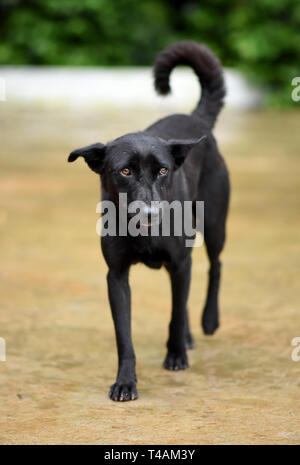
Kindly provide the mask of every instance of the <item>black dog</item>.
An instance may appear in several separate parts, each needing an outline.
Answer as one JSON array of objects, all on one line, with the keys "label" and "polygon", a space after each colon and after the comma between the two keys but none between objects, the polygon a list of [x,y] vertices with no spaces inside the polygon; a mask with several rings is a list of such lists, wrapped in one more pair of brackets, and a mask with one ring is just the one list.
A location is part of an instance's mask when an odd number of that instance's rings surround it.
[{"label": "black dog", "polygon": [[[210,263],[209,282],[206,301],[202,318],[204,334],[213,334],[219,325],[218,310],[218,296],[221,264],[219,258],[225,239],[225,225],[229,200],[229,179],[227,169],[211,131],[222,107],[225,91],[222,68],[219,61],[210,50],[203,45],[188,40],[172,44],[158,55],[154,69],[156,91],[163,95],[170,93],[169,76],[173,68],[178,65],[188,65],[192,67],[201,82],[202,95],[199,103],[191,115],[175,114],[158,121],[144,131],[123,136],[105,145],[98,143],[73,151],[67,159],[71,162],[82,156],[92,170],[102,177],[102,200],[110,200],[119,208],[118,193],[127,193],[129,202],[137,200],[143,201],[151,213],[151,202],[165,200],[194,201],[201,200],[205,202],[204,217],[204,239]],[[119,362],[117,379],[110,389],[110,398],[116,402],[137,399],[135,357],[131,335],[131,315],[130,288],[128,280],[130,266],[140,261],[153,268],[160,268],[163,264],[169,273],[172,287],[172,312],[164,368],[171,370],[186,369],[188,365],[186,349],[194,345],[189,326],[187,306],[191,273],[191,248],[185,246],[185,235],[166,237],[160,235],[153,237],[111,236],[102,236],[102,250],[109,269],[107,277],[110,304],[116,332]]]}]

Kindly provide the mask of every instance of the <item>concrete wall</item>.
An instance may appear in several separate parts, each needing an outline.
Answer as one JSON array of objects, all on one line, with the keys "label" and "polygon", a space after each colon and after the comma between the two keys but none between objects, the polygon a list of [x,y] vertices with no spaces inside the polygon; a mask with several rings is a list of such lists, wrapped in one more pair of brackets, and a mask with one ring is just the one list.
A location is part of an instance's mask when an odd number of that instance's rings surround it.
[{"label": "concrete wall", "polygon": [[[5,86],[6,101],[21,103],[41,103],[51,105],[70,105],[74,106],[95,105],[104,105],[125,107],[138,106],[162,107],[170,110],[179,108],[183,110],[193,108],[199,96],[199,84],[193,72],[186,68],[175,69],[171,77],[172,95],[167,97],[157,96],[153,87],[152,68],[75,68],[53,67],[0,67],[0,79]],[[246,109],[260,105],[263,96],[259,91],[248,84],[241,74],[232,70],[225,70],[225,78],[228,92],[226,104],[230,108]]]}]

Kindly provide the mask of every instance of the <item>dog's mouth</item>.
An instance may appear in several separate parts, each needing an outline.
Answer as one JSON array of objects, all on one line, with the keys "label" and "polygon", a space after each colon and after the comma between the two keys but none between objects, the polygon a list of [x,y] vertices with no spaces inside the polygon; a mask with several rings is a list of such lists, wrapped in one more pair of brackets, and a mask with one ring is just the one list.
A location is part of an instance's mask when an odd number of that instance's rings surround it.
[{"label": "dog's mouth", "polygon": [[[147,228],[158,225],[161,221],[162,219],[162,215],[160,211],[159,210],[152,212],[154,211],[147,211],[142,213],[142,215],[139,211],[138,215],[139,217],[136,223],[137,228],[138,227]],[[128,218],[129,222],[132,218],[134,218],[136,214],[127,211]]]},{"label": "dog's mouth", "polygon": [[140,220],[138,224],[142,227],[149,227],[154,226],[160,223],[160,220],[159,215],[158,217],[150,218],[149,219],[145,218],[142,220]]}]

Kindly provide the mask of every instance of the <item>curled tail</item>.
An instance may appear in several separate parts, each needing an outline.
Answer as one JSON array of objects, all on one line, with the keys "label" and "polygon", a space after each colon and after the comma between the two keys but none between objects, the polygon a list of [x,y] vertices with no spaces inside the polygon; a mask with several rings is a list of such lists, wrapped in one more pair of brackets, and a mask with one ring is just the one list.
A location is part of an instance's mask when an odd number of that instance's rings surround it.
[{"label": "curled tail", "polygon": [[223,70],[221,64],[214,54],[205,45],[192,41],[181,41],[173,44],[166,48],[158,54],[154,66],[155,87],[157,92],[162,95],[167,95],[171,90],[169,83],[169,77],[174,67],[181,65],[187,65],[191,67],[198,77],[200,82],[202,91],[201,98],[193,113],[204,118],[212,128],[223,105],[224,98],[226,93],[223,74]]}]

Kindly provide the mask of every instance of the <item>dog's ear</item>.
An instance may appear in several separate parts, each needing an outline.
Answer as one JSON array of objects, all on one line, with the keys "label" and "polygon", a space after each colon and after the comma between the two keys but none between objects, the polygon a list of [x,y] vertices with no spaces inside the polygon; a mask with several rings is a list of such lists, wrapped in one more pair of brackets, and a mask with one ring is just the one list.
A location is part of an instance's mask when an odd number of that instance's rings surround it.
[{"label": "dog's ear", "polygon": [[90,169],[99,174],[101,174],[103,168],[105,155],[105,150],[106,146],[101,143],[96,143],[94,144],[77,149],[71,152],[68,158],[68,162],[72,162],[76,160],[80,155],[84,158]]},{"label": "dog's ear", "polygon": [[177,169],[184,161],[189,152],[198,144],[206,139],[206,135],[205,135],[198,139],[176,140],[172,139],[167,141],[166,143],[170,151],[170,152],[174,158],[174,162],[175,162],[174,168]]}]

